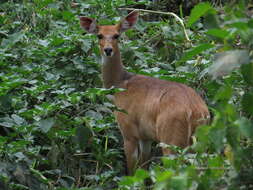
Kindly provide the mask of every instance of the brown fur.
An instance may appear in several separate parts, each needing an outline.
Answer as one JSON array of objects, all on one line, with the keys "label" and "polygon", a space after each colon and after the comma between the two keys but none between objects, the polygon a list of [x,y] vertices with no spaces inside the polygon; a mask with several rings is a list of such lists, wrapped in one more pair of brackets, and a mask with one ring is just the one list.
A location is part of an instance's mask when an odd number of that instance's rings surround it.
[{"label": "brown fur", "polygon": [[[107,88],[114,86],[126,89],[126,91],[120,92],[115,94],[114,101],[115,105],[127,113],[116,111],[115,115],[123,137],[125,154],[127,159],[128,173],[132,174],[137,166],[142,164],[148,160],[150,156],[151,144],[152,141],[161,142],[178,146],[183,148],[191,144],[191,138],[197,126],[208,123],[209,113],[208,108],[202,99],[192,88],[180,83],[167,81],[141,75],[135,75],[124,70],[122,63],[118,46],[118,40],[113,38],[114,34],[119,34],[128,28],[128,21],[130,28],[136,21],[136,12],[132,12],[123,20],[119,24],[110,26],[97,26],[96,33],[103,35],[103,39],[99,40],[100,49],[103,59],[102,73],[104,86]],[[104,50],[106,47],[110,47],[114,50],[112,56],[104,56]],[[169,148],[163,148],[163,155],[172,153]],[[86,28],[86,16],[85,19],[80,18],[82,27]]]}]

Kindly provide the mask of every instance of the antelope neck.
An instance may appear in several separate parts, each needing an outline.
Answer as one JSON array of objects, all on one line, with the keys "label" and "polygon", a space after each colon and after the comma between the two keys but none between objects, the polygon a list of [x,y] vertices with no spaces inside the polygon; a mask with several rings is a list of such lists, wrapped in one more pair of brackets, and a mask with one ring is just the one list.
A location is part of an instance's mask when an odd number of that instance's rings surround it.
[{"label": "antelope neck", "polygon": [[120,86],[124,80],[126,80],[127,77],[128,79],[130,75],[131,74],[124,70],[124,68],[121,59],[120,53],[115,53],[112,57],[104,56],[102,56],[103,65],[102,68],[102,72],[103,84],[105,88],[109,88],[113,86],[116,87],[120,87]]}]

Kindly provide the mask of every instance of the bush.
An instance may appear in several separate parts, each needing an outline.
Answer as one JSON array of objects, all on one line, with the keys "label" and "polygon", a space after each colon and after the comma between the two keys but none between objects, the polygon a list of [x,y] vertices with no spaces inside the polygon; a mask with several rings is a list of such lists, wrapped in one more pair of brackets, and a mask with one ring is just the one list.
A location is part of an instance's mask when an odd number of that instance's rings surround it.
[{"label": "bush", "polygon": [[101,88],[99,51],[97,46],[96,37],[88,34],[84,35],[78,23],[78,15],[88,15],[99,20],[103,24],[108,24],[119,20],[120,16],[127,15],[125,11],[117,16],[117,8],[139,4],[153,6],[149,1],[102,1],[94,0],[70,2],[70,1],[43,0],[7,1],[0,5],[0,153],[0,189],[84,189],[145,189],[147,178],[151,183],[151,189],[253,189],[253,149],[253,121],[253,65],[252,61],[253,35],[253,25],[252,6],[248,1],[233,2],[218,8],[207,2],[196,5],[191,11],[190,16],[185,18],[186,27],[191,43],[186,40],[181,26],[173,19],[145,21],[144,15],[134,30],[129,31],[121,38],[121,49],[125,66],[130,71],[164,79],[185,83],[196,89],[207,101],[213,116],[211,125],[200,127],[196,133],[197,142],[191,146],[196,152],[191,154],[177,148],[177,155],[155,160],[148,171],[139,169],[134,176],[125,176],[125,160],[122,148],[122,139],[112,114],[115,107],[107,100],[105,95],[112,93],[117,89],[106,90]]}]

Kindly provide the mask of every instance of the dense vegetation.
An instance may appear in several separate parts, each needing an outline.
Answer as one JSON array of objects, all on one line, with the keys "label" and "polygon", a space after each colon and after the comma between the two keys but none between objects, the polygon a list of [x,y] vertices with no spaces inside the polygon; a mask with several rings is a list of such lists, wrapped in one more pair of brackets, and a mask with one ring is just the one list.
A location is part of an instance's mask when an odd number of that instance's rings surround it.
[{"label": "dense vegetation", "polygon": [[96,36],[85,34],[79,25],[78,15],[87,15],[97,19],[101,25],[114,23],[128,13],[124,10],[118,10],[119,7],[130,7],[145,5],[144,8],[161,7],[167,3],[157,6],[152,1],[96,0],[59,1],[55,0],[24,0],[22,1],[6,1],[0,4],[0,154],[0,189],[11,189],[18,190],[29,189],[33,190],[56,189],[60,190],[69,189],[145,189],[144,180],[149,178],[151,189],[161,190],[174,189],[225,189],[253,189],[253,28],[253,4],[248,1],[233,1],[229,3],[202,2],[192,9],[189,16],[185,16],[183,9],[177,13],[184,21],[190,41],[186,40],[182,27],[175,18],[157,14],[143,13],[135,29],[126,32],[121,38],[121,49],[125,66],[130,71],[163,79],[185,83],[196,89],[207,102],[212,113],[212,123],[208,126],[202,126],[196,133],[196,142],[192,145],[193,153],[173,147],[179,154],[162,158],[157,150],[160,145],[154,145],[154,154],[149,171],[138,170],[134,176],[125,177],[125,159],[122,147],[122,139],[112,113],[115,108],[105,95],[112,93],[117,89],[103,90],[100,75],[100,59]]}]

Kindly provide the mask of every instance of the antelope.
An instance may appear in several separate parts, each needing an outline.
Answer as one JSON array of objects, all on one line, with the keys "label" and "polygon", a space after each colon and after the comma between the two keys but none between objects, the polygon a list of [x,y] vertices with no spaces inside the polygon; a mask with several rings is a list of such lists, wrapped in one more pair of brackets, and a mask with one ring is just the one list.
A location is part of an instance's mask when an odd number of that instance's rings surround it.
[{"label": "antelope", "polygon": [[[106,88],[116,87],[125,89],[124,91],[114,94],[113,102],[119,108],[125,112],[115,111],[114,113],[122,135],[124,143],[124,150],[126,158],[128,174],[132,176],[138,165],[140,166],[147,162],[150,158],[151,148],[151,143],[154,141],[167,144],[175,145],[184,148],[191,145],[191,138],[197,126],[208,123],[209,113],[207,106],[201,97],[191,88],[183,84],[175,82],[163,80],[147,76],[131,73],[125,70],[122,63],[120,51],[118,45],[118,39],[123,32],[133,27],[138,20],[138,11],[133,11],[115,25],[100,25],[96,24],[96,20],[92,18],[80,16],[80,26],[89,33],[97,35],[102,59],[102,76],[103,86]],[[174,152],[167,147],[162,147],[162,152],[164,156]]]}]

